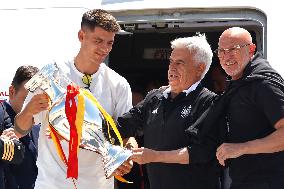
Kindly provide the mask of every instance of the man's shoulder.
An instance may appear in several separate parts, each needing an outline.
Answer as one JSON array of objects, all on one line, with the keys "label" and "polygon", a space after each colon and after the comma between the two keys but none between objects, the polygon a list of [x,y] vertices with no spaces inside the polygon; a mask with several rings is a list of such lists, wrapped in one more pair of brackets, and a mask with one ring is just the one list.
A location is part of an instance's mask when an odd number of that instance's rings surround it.
[{"label": "man's shoulder", "polygon": [[2,128],[4,121],[4,117],[5,111],[3,102],[0,102],[0,128]]},{"label": "man's shoulder", "polygon": [[145,102],[153,102],[153,99],[155,102],[155,98],[157,100],[161,100],[163,96],[163,93],[166,89],[166,87],[161,87],[157,89],[153,89],[148,92],[145,98]]},{"label": "man's shoulder", "polygon": [[214,97],[218,95],[212,91],[211,91],[205,87],[203,87],[201,91],[201,95],[202,94],[205,96],[210,97]]},{"label": "man's shoulder", "polygon": [[105,78],[106,79],[110,81],[110,83],[114,84],[115,86],[120,85],[129,85],[127,80],[122,76],[112,69],[103,63],[102,63],[100,67],[100,71],[104,73],[103,74]]},{"label": "man's shoulder", "polygon": [[63,73],[68,74],[71,72],[72,66],[73,61],[71,60],[57,60],[56,63]]},{"label": "man's shoulder", "polygon": [[3,102],[0,102],[0,133],[4,130],[13,126],[13,124],[10,116],[7,111],[6,107],[7,103]]},{"label": "man's shoulder", "polygon": [[2,101],[0,101],[0,114],[1,112],[0,116],[3,112],[4,114],[4,102]]},{"label": "man's shoulder", "polygon": [[208,101],[212,101],[218,97],[218,95],[208,89],[204,87],[200,88],[200,91],[198,97],[199,95],[199,100]]}]

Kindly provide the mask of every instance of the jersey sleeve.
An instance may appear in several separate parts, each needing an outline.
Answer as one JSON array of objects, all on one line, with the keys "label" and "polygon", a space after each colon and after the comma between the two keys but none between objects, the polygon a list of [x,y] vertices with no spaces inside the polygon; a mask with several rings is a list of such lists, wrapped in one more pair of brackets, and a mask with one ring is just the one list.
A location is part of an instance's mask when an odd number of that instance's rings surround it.
[{"label": "jersey sleeve", "polygon": [[[224,127],[225,121],[222,116],[213,122],[207,120],[209,114],[213,115],[217,114],[213,101],[215,102],[216,96],[206,91],[201,98],[198,98],[197,103],[198,108],[196,121],[186,130],[187,135],[188,134],[190,139],[190,143],[187,148],[188,149],[190,164],[195,163],[207,163],[211,161],[216,158],[215,154],[218,146],[221,142],[221,137],[222,139],[225,132]],[[196,133],[194,132],[196,129]]]},{"label": "jersey sleeve", "polygon": [[1,138],[0,139],[0,152],[1,160],[7,162],[14,164],[16,164],[21,163],[24,157],[24,155],[25,149],[23,144],[18,140],[5,140]]},{"label": "jersey sleeve", "polygon": [[143,133],[143,128],[145,120],[145,114],[146,108],[149,104],[149,102],[152,98],[152,97],[156,95],[157,91],[156,90],[152,90],[154,91],[149,92],[145,98],[135,106],[132,108],[126,113],[121,116],[117,119],[119,127],[119,130],[123,138],[135,137],[135,136],[144,134]]}]

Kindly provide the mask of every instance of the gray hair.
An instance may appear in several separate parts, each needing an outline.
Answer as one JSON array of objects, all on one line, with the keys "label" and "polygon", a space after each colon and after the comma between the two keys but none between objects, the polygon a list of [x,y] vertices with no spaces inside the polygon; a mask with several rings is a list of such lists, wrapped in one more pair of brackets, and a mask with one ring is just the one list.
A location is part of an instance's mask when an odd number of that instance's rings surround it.
[{"label": "gray hair", "polygon": [[205,75],[208,71],[210,67],[212,61],[213,53],[209,44],[206,39],[206,38],[205,34],[197,34],[196,36],[180,38],[176,39],[171,42],[171,47],[172,49],[179,48],[187,48],[189,51],[194,53],[194,57],[193,58],[196,62],[205,64],[205,69],[202,75],[201,74],[201,79],[203,79]]}]

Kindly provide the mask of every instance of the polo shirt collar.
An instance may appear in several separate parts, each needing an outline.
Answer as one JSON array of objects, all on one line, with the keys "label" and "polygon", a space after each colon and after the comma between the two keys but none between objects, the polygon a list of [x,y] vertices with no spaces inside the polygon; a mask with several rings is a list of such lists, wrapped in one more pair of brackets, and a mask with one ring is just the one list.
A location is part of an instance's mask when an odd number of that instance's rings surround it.
[{"label": "polo shirt collar", "polygon": [[[187,89],[182,91],[184,93],[185,93],[186,96],[191,92],[195,90],[199,84],[201,82],[199,81],[198,81],[192,85]],[[168,98],[171,91],[171,87],[169,87],[163,92],[163,96],[167,99]]]}]

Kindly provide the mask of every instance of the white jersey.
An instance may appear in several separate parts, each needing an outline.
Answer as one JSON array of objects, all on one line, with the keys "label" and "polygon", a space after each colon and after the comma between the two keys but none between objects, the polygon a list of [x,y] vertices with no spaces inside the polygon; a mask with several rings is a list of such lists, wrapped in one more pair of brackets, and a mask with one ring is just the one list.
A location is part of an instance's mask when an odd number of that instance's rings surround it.
[{"label": "white jersey", "polygon": [[[37,158],[38,173],[35,189],[71,189],[75,187],[71,179],[66,179],[66,167],[58,155],[55,146],[52,141],[46,137],[46,130],[48,126],[47,111],[44,111],[34,116],[35,122],[42,124],[39,136],[38,147],[38,160]],[[103,62],[96,73],[92,75],[92,82],[90,88],[90,90],[107,112],[115,119],[119,116],[128,111],[131,107],[132,100],[130,87],[128,83],[124,78],[108,67]],[[78,179],[76,183],[78,189],[110,189],[114,188],[114,183],[113,178],[107,179],[105,177],[102,162],[101,155],[93,152],[82,149],[78,151],[79,169]],[[74,64],[74,61],[71,61],[59,66],[72,81],[81,87],[85,87],[82,81],[83,74],[77,70]],[[68,143],[65,141],[61,141],[62,147],[67,157],[68,157]],[[24,106],[30,101],[31,97],[37,93],[37,91],[33,93],[29,93],[25,101]]]}]

